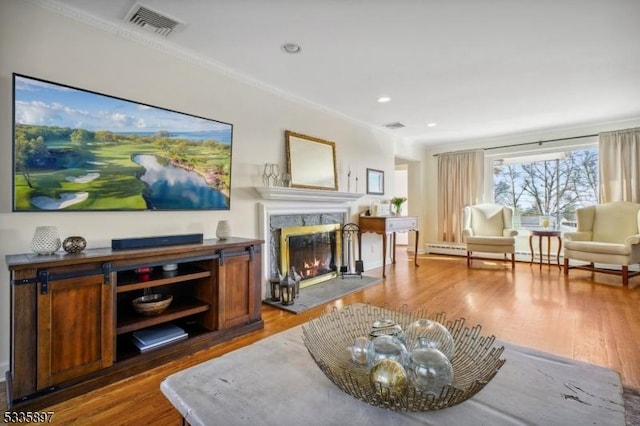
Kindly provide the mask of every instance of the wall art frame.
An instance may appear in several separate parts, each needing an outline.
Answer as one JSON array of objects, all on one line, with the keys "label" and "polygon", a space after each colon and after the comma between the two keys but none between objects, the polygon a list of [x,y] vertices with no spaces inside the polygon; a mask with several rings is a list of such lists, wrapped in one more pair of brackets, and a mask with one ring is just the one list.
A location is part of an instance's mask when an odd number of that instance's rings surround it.
[{"label": "wall art frame", "polygon": [[368,168],[366,170],[366,188],[367,194],[378,195],[384,195],[384,171]]}]

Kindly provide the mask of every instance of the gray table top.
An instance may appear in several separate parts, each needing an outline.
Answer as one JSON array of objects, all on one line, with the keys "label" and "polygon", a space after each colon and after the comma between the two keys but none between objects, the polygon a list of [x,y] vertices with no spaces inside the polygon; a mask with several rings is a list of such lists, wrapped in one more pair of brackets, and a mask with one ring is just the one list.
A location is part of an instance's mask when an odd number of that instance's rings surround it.
[{"label": "gray table top", "polygon": [[625,425],[625,420],[620,375],[613,370],[502,342],[496,344],[505,346],[503,357],[507,361],[493,380],[471,399],[450,408],[426,412],[396,412],[369,405],[346,394],[327,379],[311,358],[302,340],[302,326],[298,326],[243,348],[169,376],[161,384],[162,391],[190,425],[368,425],[579,425]]}]

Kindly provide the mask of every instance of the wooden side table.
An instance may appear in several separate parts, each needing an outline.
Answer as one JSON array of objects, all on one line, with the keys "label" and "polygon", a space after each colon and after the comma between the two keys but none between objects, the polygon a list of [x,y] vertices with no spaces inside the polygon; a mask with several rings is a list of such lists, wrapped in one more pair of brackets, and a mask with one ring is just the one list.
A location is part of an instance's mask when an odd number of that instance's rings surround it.
[{"label": "wooden side table", "polygon": [[385,269],[386,263],[387,237],[390,233],[392,237],[392,263],[395,264],[396,232],[402,232],[413,231],[416,233],[415,240],[414,263],[417,268],[418,266],[417,259],[419,234],[417,217],[407,216],[386,216],[382,217],[366,216],[360,216],[359,221],[359,225],[361,233],[370,232],[382,235],[383,250],[382,251],[382,277],[386,278]]},{"label": "wooden side table", "polygon": [[532,230],[529,239],[529,245],[531,253],[531,259],[530,264],[533,264],[535,256],[533,245],[533,237],[538,237],[539,241],[539,253],[540,257],[539,266],[541,270],[543,262],[542,240],[546,237],[547,241],[547,263],[550,267],[551,263],[551,237],[557,237],[558,241],[558,250],[556,255],[556,259],[558,267],[561,268],[560,259],[560,255],[562,246],[561,231],[555,230]]}]

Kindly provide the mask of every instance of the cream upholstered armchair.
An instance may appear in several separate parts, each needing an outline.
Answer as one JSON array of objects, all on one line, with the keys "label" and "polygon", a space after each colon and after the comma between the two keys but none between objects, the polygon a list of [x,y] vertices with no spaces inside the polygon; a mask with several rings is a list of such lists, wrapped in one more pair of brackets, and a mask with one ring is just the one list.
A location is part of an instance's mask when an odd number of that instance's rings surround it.
[{"label": "cream upholstered armchair", "polygon": [[[564,247],[564,274],[568,274],[570,268],[583,269],[600,272],[621,275],[623,284],[628,285],[629,278],[639,274],[640,272],[629,273],[629,265],[640,263],[640,204],[618,201],[577,209],[577,232],[564,233],[565,242]],[[586,265],[568,266],[571,259],[590,262]],[[596,268],[595,264],[614,265],[621,265],[621,271],[601,266]]]},{"label": "cream upholstered armchair", "polygon": [[515,237],[518,233],[513,228],[513,211],[510,207],[494,204],[477,204],[479,205],[468,206],[464,208],[463,221],[463,232],[467,253],[467,265],[470,265],[473,252],[497,253],[503,253],[506,259],[507,254],[511,254],[511,261],[512,267],[515,267]]}]

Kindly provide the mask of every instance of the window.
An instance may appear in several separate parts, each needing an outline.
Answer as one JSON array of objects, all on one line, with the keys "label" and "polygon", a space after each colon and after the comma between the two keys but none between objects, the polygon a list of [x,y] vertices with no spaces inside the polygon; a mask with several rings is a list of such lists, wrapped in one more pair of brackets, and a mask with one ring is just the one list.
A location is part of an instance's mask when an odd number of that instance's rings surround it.
[{"label": "window", "polygon": [[598,200],[598,149],[593,147],[570,150],[534,153],[519,156],[515,154],[492,159],[493,179],[493,199],[495,203],[506,205],[514,208],[515,212],[514,224],[515,228],[533,229],[540,228],[541,217],[548,217],[553,225],[559,230],[570,230],[576,226],[575,210],[580,207],[596,204]]}]

